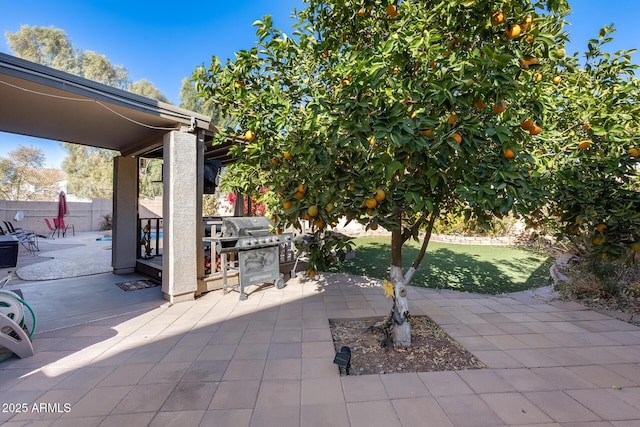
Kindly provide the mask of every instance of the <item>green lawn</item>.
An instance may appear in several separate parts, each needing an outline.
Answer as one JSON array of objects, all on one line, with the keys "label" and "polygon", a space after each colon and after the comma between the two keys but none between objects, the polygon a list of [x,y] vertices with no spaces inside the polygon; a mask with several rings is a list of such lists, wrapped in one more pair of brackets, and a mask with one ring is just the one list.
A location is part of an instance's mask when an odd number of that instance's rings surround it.
[{"label": "green lawn", "polygon": [[[430,242],[424,260],[416,272],[410,285],[434,288],[446,288],[477,293],[495,294],[513,292],[549,285],[549,267],[553,261],[550,257],[526,249],[506,246],[461,245]],[[356,246],[356,258],[335,266],[332,271],[348,273],[382,279],[388,278],[390,259],[390,237],[364,237],[354,239]],[[403,262],[405,272],[419,251],[419,245],[413,241],[403,246]]]}]

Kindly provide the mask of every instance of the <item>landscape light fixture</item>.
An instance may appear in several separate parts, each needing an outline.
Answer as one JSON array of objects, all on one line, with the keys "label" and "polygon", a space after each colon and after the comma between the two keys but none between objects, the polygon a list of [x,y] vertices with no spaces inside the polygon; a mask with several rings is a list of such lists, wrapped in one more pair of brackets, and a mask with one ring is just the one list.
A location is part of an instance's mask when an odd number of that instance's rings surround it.
[{"label": "landscape light fixture", "polygon": [[347,346],[343,346],[339,352],[337,352],[334,358],[333,363],[338,365],[339,369],[344,367],[345,371],[345,375],[349,375],[351,352],[350,348]]}]

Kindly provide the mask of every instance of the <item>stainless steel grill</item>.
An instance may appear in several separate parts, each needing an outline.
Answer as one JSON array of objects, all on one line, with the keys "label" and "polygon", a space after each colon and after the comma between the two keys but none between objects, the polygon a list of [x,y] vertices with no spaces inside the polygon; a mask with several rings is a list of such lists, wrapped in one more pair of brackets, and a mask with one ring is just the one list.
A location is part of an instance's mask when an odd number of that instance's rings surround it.
[{"label": "stainless steel grill", "polygon": [[[291,242],[294,234],[290,233],[277,234],[272,233],[273,223],[265,217],[232,217],[223,219],[220,236],[205,237],[204,241],[210,241],[215,250],[215,254],[221,256],[221,268],[223,275],[223,289],[225,293],[230,289],[240,291],[240,300],[246,300],[245,286],[260,284],[271,282],[279,289],[286,286],[284,280],[279,273],[279,248],[281,244]],[[227,285],[227,273],[230,268],[227,255],[231,253],[237,253],[238,285]]]}]

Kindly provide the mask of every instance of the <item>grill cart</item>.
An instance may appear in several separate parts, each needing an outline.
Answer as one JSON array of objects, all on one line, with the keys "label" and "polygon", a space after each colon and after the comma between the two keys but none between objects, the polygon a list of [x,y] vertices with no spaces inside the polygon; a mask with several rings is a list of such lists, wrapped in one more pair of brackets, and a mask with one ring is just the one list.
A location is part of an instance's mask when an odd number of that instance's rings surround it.
[{"label": "grill cart", "polygon": [[[223,219],[220,236],[204,237],[203,241],[211,242],[213,256],[220,255],[221,261],[220,266],[223,276],[223,290],[226,294],[230,290],[240,290],[240,300],[247,300],[244,287],[271,282],[279,289],[285,288],[286,284],[279,271],[280,249],[280,244],[292,242],[293,234],[289,233],[276,234],[271,231],[273,223],[265,217],[229,217]],[[229,285],[227,281],[227,273],[230,268],[228,254],[237,254],[237,266],[239,274],[239,285]]]}]

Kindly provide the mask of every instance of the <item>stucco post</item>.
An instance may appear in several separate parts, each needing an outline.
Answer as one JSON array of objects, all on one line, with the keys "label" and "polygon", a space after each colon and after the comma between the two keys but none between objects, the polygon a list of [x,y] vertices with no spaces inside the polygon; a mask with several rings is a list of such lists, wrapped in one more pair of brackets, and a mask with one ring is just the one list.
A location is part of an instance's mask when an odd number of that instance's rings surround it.
[{"label": "stucco post", "polygon": [[137,158],[116,156],[114,160],[113,187],[112,247],[112,265],[114,274],[123,274],[135,272],[138,246],[137,231],[138,191],[138,177]]},{"label": "stucco post", "polygon": [[162,262],[163,266],[162,287],[164,297],[172,303],[184,301],[193,299],[197,288],[197,193],[197,174],[198,144],[195,135],[181,132],[174,131],[166,134],[163,139],[164,172],[163,223],[163,253]]}]

